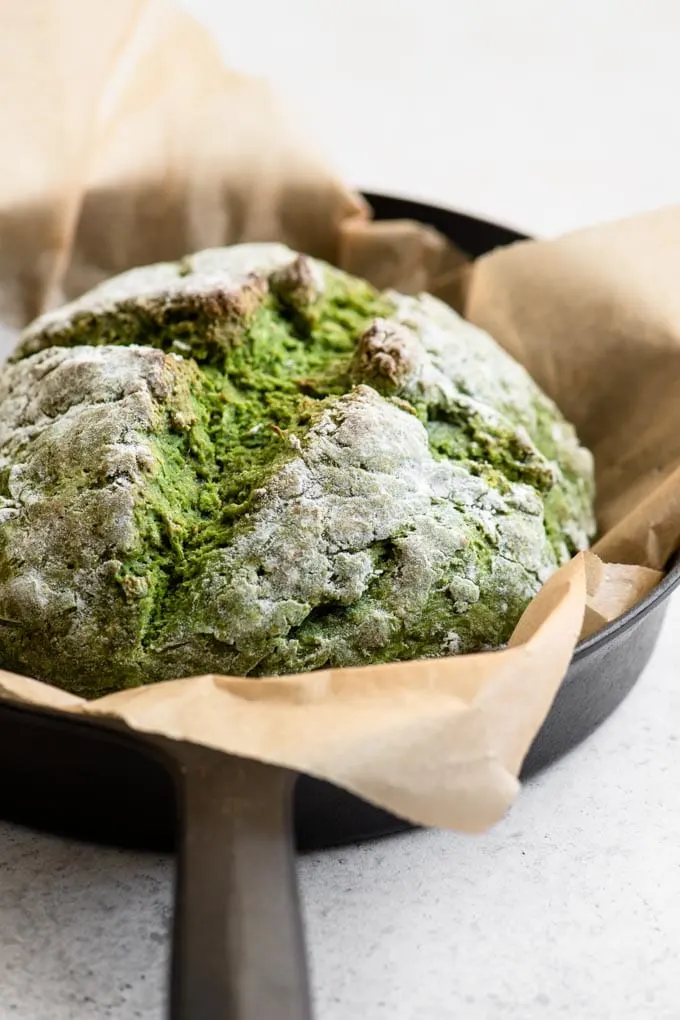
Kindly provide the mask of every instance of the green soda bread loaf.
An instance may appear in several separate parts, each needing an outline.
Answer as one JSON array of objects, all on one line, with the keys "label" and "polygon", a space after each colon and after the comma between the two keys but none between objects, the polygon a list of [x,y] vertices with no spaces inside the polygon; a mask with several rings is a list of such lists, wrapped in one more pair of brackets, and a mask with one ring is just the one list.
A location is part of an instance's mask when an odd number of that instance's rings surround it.
[{"label": "green soda bread loaf", "polygon": [[525,607],[554,570],[588,542],[594,531],[592,459],[554,405],[495,342],[433,297],[378,293],[366,283],[279,245],[257,244],[210,250],[173,263],[132,270],[32,323],[0,377],[0,665],[90,697],[152,681],[211,672],[257,676],[494,649],[506,642]]}]

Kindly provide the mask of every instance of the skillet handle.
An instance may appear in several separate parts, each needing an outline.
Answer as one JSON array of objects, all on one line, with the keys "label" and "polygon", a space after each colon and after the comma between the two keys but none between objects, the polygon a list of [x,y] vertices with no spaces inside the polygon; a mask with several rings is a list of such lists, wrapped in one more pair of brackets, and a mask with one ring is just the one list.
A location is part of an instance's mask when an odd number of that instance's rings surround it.
[{"label": "skillet handle", "polygon": [[312,1020],[303,934],[297,888],[291,818],[294,772],[187,744],[173,744],[173,753],[181,778],[181,840],[177,870],[169,1020]]}]

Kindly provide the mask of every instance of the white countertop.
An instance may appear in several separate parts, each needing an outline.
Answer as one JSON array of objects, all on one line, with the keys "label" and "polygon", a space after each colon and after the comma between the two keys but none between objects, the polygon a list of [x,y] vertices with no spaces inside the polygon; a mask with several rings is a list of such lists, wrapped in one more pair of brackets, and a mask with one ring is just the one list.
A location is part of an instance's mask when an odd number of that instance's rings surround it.
[{"label": "white countertop", "polygon": [[[318,1020],[454,1020],[572,1020],[680,1020],[680,812],[676,809],[680,777],[677,723],[680,718],[680,600],[675,599],[653,660],[640,683],[617,713],[584,745],[527,785],[507,818],[489,834],[474,839],[443,832],[423,832],[302,858],[300,865]],[[244,69],[274,75],[299,102],[334,163],[351,183],[456,206],[544,234],[680,200],[680,67],[677,57],[680,10],[674,0],[574,0],[568,5],[529,1],[346,0],[342,5],[309,0],[225,5],[216,0],[187,0],[187,5],[215,30],[229,61]],[[162,1020],[173,872],[171,859],[92,848],[0,824],[0,1020]]]}]

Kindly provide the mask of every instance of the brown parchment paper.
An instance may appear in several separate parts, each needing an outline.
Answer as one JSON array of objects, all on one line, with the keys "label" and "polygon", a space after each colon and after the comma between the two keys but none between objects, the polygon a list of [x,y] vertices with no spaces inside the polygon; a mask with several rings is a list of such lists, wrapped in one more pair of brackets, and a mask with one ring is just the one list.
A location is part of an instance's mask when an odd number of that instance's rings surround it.
[{"label": "brown parchment paper", "polygon": [[248,240],[277,240],[332,261],[383,286],[437,292],[491,332],[557,401],[597,456],[599,539],[594,552],[582,553],[554,575],[528,608],[506,649],[491,653],[255,680],[210,676],[174,680],[87,702],[34,680],[0,671],[0,697],[92,718],[115,720],[137,730],[279,764],[329,780],[415,822],[477,832],[499,819],[516,795],[520,765],[553,700],[578,640],[620,615],[657,584],[666,561],[680,542],[680,374],[680,210],[669,210],[549,242],[526,243],[487,256],[472,265],[437,231],[409,221],[374,223],[365,202],[333,176],[264,83],[225,70],[211,40],[195,22],[164,0],[121,0],[115,5],[93,5],[84,0],[0,0],[0,132],[5,152],[0,167],[0,320],[17,327],[39,312],[132,265],[174,258],[199,248]]}]

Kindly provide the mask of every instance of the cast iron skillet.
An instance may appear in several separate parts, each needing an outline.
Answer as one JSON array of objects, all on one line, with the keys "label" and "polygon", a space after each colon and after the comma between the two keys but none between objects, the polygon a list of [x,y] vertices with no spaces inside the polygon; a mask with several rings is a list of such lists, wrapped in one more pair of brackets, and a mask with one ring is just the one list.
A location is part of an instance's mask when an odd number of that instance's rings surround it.
[{"label": "cast iron skillet", "polygon": [[[136,736],[100,721],[75,719],[0,702],[0,817],[67,836],[132,848],[179,849],[170,1002],[170,1020],[309,1020],[311,1013],[294,870],[293,833],[300,849],[311,849],[383,835],[407,828],[404,822],[328,784],[271,767],[187,745]],[[564,682],[524,764],[525,777],[556,759],[590,734],[620,703],[638,679],[653,650],[672,590],[680,583],[680,568],[676,562],[658,587],[627,614],[578,646]],[[380,195],[367,195],[378,219],[414,218],[437,228],[473,257],[522,237],[500,226],[446,210]]]}]

